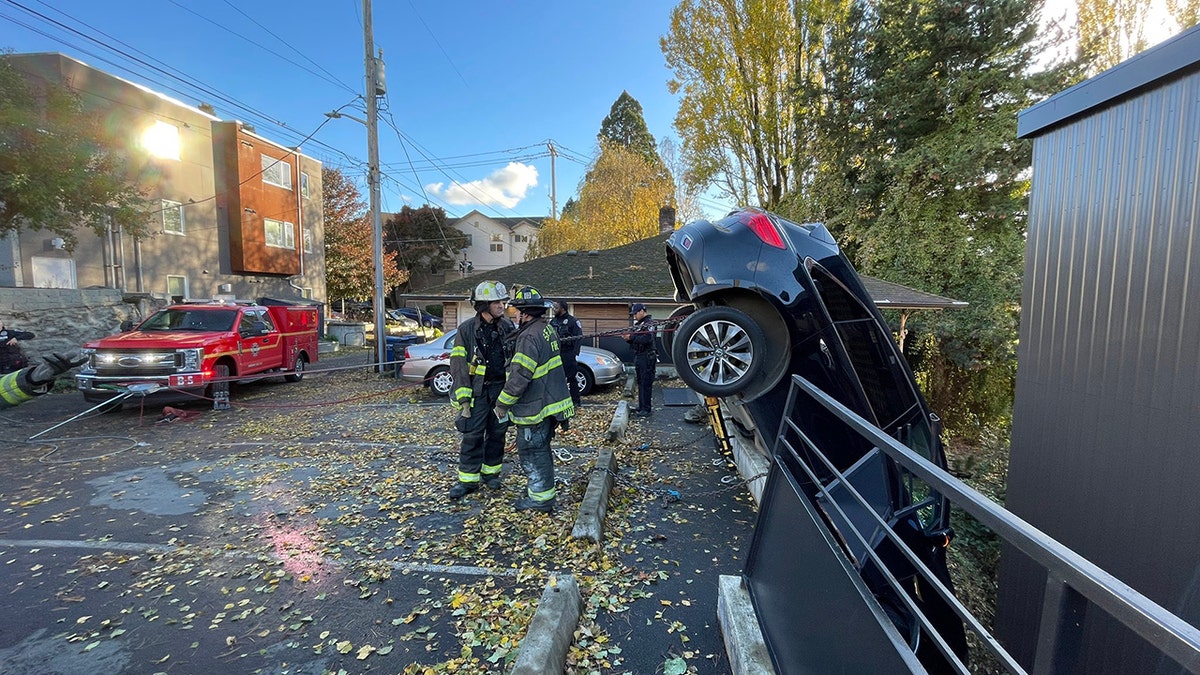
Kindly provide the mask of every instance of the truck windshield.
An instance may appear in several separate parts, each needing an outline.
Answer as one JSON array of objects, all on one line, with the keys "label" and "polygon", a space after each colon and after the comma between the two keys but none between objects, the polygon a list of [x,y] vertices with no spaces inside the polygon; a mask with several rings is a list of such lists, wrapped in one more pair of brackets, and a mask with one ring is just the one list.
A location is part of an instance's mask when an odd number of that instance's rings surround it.
[{"label": "truck windshield", "polygon": [[222,332],[231,331],[238,314],[236,309],[197,310],[193,309],[165,309],[152,316],[139,326],[139,330],[146,331],[172,331],[179,330],[213,332]]}]

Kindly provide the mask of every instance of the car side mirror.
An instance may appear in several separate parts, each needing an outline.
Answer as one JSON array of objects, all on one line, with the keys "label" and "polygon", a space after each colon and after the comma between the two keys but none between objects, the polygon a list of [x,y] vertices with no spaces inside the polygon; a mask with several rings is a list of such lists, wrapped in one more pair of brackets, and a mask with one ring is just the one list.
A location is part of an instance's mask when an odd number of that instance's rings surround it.
[{"label": "car side mirror", "polygon": [[132,320],[127,319],[123,321],[119,324],[119,330],[122,332],[128,332],[133,330],[134,325]]}]

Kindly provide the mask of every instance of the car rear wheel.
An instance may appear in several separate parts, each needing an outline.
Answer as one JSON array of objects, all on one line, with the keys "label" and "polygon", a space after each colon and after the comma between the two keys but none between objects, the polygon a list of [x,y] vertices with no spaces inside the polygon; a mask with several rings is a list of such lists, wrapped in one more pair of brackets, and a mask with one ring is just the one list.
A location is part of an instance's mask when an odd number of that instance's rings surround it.
[{"label": "car rear wheel", "polygon": [[698,309],[680,324],[672,344],[672,357],[677,372],[685,384],[702,395],[723,397],[739,393],[745,389],[763,366],[763,360],[766,350],[766,341],[762,330],[752,318],[740,310],[725,306],[712,306]]},{"label": "car rear wheel", "polygon": [[297,356],[292,373],[285,375],[285,380],[292,383],[299,382],[303,379],[303,377],[307,362],[307,358],[303,353]]},{"label": "car rear wheel", "polygon": [[438,367],[433,369],[428,373],[426,378],[428,385],[433,393],[440,396],[449,396],[453,385],[453,379],[449,369],[445,367]]},{"label": "car rear wheel", "polygon": [[590,370],[584,366],[578,366],[575,375],[575,381],[576,389],[580,395],[587,395],[592,391],[595,382],[594,377]]}]

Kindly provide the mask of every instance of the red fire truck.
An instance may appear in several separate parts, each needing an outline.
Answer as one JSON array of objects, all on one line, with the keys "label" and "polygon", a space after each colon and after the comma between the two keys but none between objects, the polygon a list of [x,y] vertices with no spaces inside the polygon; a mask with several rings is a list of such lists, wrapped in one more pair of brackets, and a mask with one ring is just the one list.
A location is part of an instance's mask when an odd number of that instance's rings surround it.
[{"label": "red fire truck", "polygon": [[86,343],[82,351],[89,358],[77,376],[77,385],[87,402],[100,403],[130,392],[158,398],[221,398],[227,395],[230,381],[260,373],[281,372],[289,382],[300,382],[307,365],[318,360],[318,314],[316,306],[264,306],[225,298],[207,302],[190,302],[167,306],[127,332]]}]

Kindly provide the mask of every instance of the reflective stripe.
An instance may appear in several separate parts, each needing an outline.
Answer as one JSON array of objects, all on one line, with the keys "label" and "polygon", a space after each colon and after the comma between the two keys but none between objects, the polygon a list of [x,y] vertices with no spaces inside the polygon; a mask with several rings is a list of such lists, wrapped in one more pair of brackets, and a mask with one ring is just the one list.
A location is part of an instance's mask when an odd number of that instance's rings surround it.
[{"label": "reflective stripe", "polygon": [[535,379],[541,377],[553,369],[561,367],[562,365],[561,357],[559,355],[555,355],[546,363],[536,369],[533,376]]},{"label": "reflective stripe", "polygon": [[531,372],[535,372],[538,366],[537,362],[530,357],[522,353],[515,353],[512,358],[512,364],[522,366]]},{"label": "reflective stripe", "polygon": [[34,397],[20,388],[18,384],[18,378],[22,371],[20,370],[0,377],[0,398],[10,406],[16,406],[26,401],[30,400]]},{"label": "reflective stripe", "polygon": [[535,492],[531,490],[527,490],[527,493],[530,498],[539,501],[548,501],[556,496],[556,489],[552,487],[548,490],[540,492]]},{"label": "reflective stripe", "polygon": [[502,391],[498,398],[498,403],[505,406],[510,407],[517,402],[518,398],[510,394],[506,391]]},{"label": "reflective stripe", "polygon": [[465,398],[469,400],[472,398],[473,390],[469,387],[458,387],[454,392],[452,403],[456,408],[460,407],[459,400]]},{"label": "reflective stripe", "polygon": [[480,483],[481,477],[479,473],[467,473],[460,470],[458,473],[458,480],[463,483]]},{"label": "reflective stripe", "polygon": [[466,354],[465,346],[461,345],[456,345],[452,347],[450,354],[451,358],[456,356],[465,358]]},{"label": "reflective stripe", "polygon": [[574,416],[573,402],[569,397],[546,406],[534,416],[523,417],[511,416],[513,422],[519,425],[527,426],[539,423],[549,416],[558,416],[562,418],[559,414],[571,409],[571,414],[564,417]]},{"label": "reflective stripe", "polygon": [[482,363],[478,364],[479,365],[472,364],[468,366],[468,371],[470,375],[475,376],[482,376],[486,374],[486,365]]},{"label": "reflective stripe", "polygon": [[481,472],[484,476],[491,476],[500,474],[502,470],[502,465],[488,465],[484,464],[482,467]]}]

